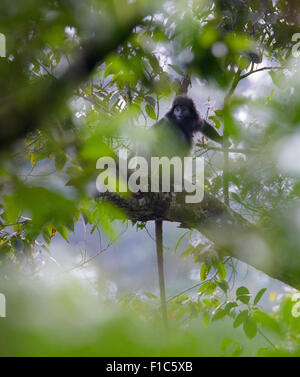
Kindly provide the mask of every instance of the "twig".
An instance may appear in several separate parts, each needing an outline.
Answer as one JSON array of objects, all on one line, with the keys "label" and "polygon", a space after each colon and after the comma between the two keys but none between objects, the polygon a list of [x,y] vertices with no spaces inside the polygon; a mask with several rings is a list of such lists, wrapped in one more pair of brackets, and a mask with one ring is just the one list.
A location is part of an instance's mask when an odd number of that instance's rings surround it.
[{"label": "twig", "polygon": [[36,63],[40,65],[46,72],[46,73],[54,79],[57,79],[57,77],[51,72],[49,70],[46,66],[37,59],[33,59]]},{"label": "twig", "polygon": [[102,249],[94,255],[91,257],[85,260],[81,263],[77,265],[66,271],[67,273],[72,271],[78,268],[80,268],[84,266],[90,262],[98,256],[104,252],[109,248],[110,248],[112,244],[118,240],[125,232],[127,230],[127,226],[123,231],[118,234],[115,238],[108,243],[106,247]]},{"label": "twig", "polygon": [[[246,154],[250,154],[256,151],[255,149],[247,148],[230,148],[229,150],[228,148],[228,153],[237,153]],[[203,143],[197,143],[196,146],[207,149],[208,150],[224,152],[224,148],[211,146]]]},{"label": "twig", "polygon": [[[168,302],[174,299],[191,290],[195,288],[204,284],[205,282],[213,280],[217,275],[218,273],[218,268],[213,275],[208,279],[199,283],[198,283],[191,287],[186,289],[183,291],[173,296],[166,301]],[[227,257],[222,263],[224,264],[228,262],[229,259],[231,259],[231,257]]]},{"label": "twig", "polygon": [[256,70],[252,70],[249,72],[245,74],[240,76],[240,80],[239,81],[247,77],[252,74],[262,71],[267,70],[281,69],[285,69],[285,67],[280,66],[276,66],[274,67],[270,66],[268,67],[263,67]]},{"label": "twig", "polygon": [[258,333],[265,338],[266,341],[276,350],[277,350],[277,348],[269,338],[258,328],[257,329]]}]

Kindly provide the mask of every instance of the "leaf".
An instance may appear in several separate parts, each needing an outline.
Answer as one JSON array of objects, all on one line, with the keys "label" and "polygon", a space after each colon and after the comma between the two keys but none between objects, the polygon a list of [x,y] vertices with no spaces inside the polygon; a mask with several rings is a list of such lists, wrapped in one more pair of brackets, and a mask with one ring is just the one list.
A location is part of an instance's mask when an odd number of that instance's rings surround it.
[{"label": "leaf", "polygon": [[227,338],[223,339],[223,340],[221,344],[221,349],[224,353],[225,352],[229,345],[232,344],[233,340],[230,338]]},{"label": "leaf", "polygon": [[222,117],[223,115],[223,110],[216,110],[214,111],[217,116]]},{"label": "leaf", "polygon": [[110,109],[118,103],[120,97],[120,93],[118,91],[112,95],[109,101],[109,107]]},{"label": "leaf", "polygon": [[57,230],[62,237],[68,242],[68,235],[67,231],[65,227],[60,225],[60,226],[57,227]]},{"label": "leaf", "polygon": [[203,263],[200,270],[200,277],[201,281],[207,280],[206,279],[209,273],[210,267],[209,269],[205,263]]},{"label": "leaf", "polygon": [[273,83],[280,89],[284,89],[285,87],[286,78],[283,72],[279,71],[270,71],[269,74],[271,77]]},{"label": "leaf", "polygon": [[253,315],[253,320],[256,322],[260,323],[262,327],[266,327],[271,329],[275,331],[277,331],[279,330],[279,326],[276,320],[272,318],[267,314],[259,310],[256,310]]},{"label": "leaf", "polygon": [[228,302],[226,305],[224,310],[225,310],[229,313],[231,309],[236,307],[239,305],[235,302]]},{"label": "leaf", "polygon": [[223,318],[224,317],[228,314],[227,310],[223,309],[224,310],[220,309],[214,314],[214,315],[212,319],[212,321],[215,321]]},{"label": "leaf", "polygon": [[6,210],[5,215],[10,222],[16,221],[16,217],[23,211],[26,211],[31,214],[32,221],[26,231],[29,238],[40,234],[41,230],[50,223],[55,225],[55,228],[59,231],[58,226],[71,222],[76,214],[76,202],[68,199],[62,195],[54,191],[46,189],[43,187],[35,187],[23,185],[19,182],[14,193],[10,196],[4,196]]},{"label": "leaf", "polygon": [[64,152],[60,151],[62,152],[57,152],[55,158],[55,168],[59,171],[61,171],[64,167],[66,163],[67,159],[67,158]]},{"label": "leaf", "polygon": [[198,292],[202,293],[206,293],[204,294],[208,295],[212,294],[215,290],[217,286],[216,283],[212,282],[205,282],[198,290]]},{"label": "leaf", "polygon": [[250,293],[248,289],[249,288],[247,288],[243,286],[239,287],[236,291],[236,296],[245,295],[249,295]]},{"label": "leaf", "polygon": [[109,63],[107,66],[107,67],[104,74],[104,78],[107,78],[111,73],[112,75],[112,63]]},{"label": "leaf", "polygon": [[157,120],[156,114],[152,106],[148,104],[146,104],[145,109],[148,116],[154,120]]},{"label": "leaf", "polygon": [[155,99],[150,96],[145,96],[144,99],[146,102],[154,108],[155,106]]},{"label": "leaf", "polygon": [[239,327],[248,317],[248,310],[243,310],[245,311],[240,312],[237,316],[234,321],[233,326],[235,328]]},{"label": "leaf", "polygon": [[241,295],[237,297],[237,301],[238,300],[245,304],[248,304],[250,300],[250,296],[248,295]]},{"label": "leaf", "polygon": [[254,305],[256,305],[260,300],[264,294],[266,292],[267,288],[262,288],[257,294],[255,297],[254,301]]},{"label": "leaf", "polygon": [[218,266],[218,274],[221,280],[225,280],[227,273],[226,268],[224,264],[220,263]]},{"label": "leaf", "polygon": [[169,65],[174,71],[180,75],[182,75],[183,77],[184,73],[183,70],[177,65],[169,64]]},{"label": "leaf", "polygon": [[232,198],[239,203],[242,203],[243,201],[241,199],[236,193],[232,192],[231,195]]},{"label": "leaf", "polygon": [[157,299],[157,296],[151,293],[152,292],[144,291],[143,293],[147,298],[152,299]]},{"label": "leaf", "polygon": [[243,327],[245,333],[248,338],[251,339],[255,337],[257,332],[257,327],[256,323],[252,318],[248,317],[245,321]]},{"label": "leaf", "polygon": [[210,316],[208,312],[204,312],[202,315],[202,320],[205,327],[207,327],[209,325],[210,321]]},{"label": "leaf", "polygon": [[34,166],[36,162],[36,158],[35,153],[31,153],[30,156],[30,161],[32,168]]},{"label": "leaf", "polygon": [[139,105],[135,103],[131,103],[133,104],[130,104],[130,109],[132,116],[134,116],[138,117],[140,115],[141,111],[141,109]]},{"label": "leaf", "polygon": [[234,302],[229,302],[225,307],[224,309],[219,309],[215,314],[212,319],[212,321],[217,321],[215,320],[221,319],[227,315],[229,314],[231,309],[237,306],[238,305]]},{"label": "leaf", "polygon": [[269,96],[267,97],[268,101],[271,101],[275,92],[275,91],[274,87],[271,91]]},{"label": "leaf", "polygon": [[174,252],[176,255],[176,252],[182,240],[189,232],[190,231],[188,231],[184,233],[178,240],[175,247]]},{"label": "leaf", "polygon": [[112,221],[111,222],[112,218],[124,218],[124,215],[120,209],[107,202],[103,202],[98,204],[95,211],[96,221],[103,229],[111,240],[115,239],[116,235],[116,231],[114,225]]},{"label": "leaf", "polygon": [[226,293],[227,292],[229,288],[228,283],[224,280],[220,281],[219,279],[217,282],[216,280],[217,285]]},{"label": "leaf", "polygon": [[243,347],[241,346],[239,342],[235,342],[235,348],[233,352],[232,351],[232,356],[235,357],[239,356],[243,351]]},{"label": "leaf", "polygon": [[192,254],[194,253],[195,249],[193,245],[192,244],[188,244],[186,248],[181,255],[182,257],[186,258]]},{"label": "leaf", "polygon": [[267,354],[270,350],[269,349],[264,347],[260,347],[257,352],[257,356],[267,356]]},{"label": "leaf", "polygon": [[245,304],[248,304],[250,300],[250,293],[247,287],[241,286],[243,287],[239,287],[236,292],[237,300],[239,300]]}]

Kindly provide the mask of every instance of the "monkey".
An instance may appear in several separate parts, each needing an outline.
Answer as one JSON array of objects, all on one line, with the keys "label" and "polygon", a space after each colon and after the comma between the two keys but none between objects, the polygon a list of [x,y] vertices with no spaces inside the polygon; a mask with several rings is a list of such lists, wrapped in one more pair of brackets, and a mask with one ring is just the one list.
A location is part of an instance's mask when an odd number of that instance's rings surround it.
[{"label": "monkey", "polygon": [[[186,156],[190,156],[193,148],[194,134],[200,131],[206,136],[219,143],[223,143],[223,137],[205,120],[201,118],[192,99],[184,95],[176,96],[170,109],[164,117],[143,133],[144,138],[135,142],[133,149],[135,153],[131,150],[129,159],[127,156],[127,171],[123,177],[119,174],[120,170],[118,165],[118,175],[124,183],[129,183],[127,172],[131,175],[136,172],[137,165],[141,168],[137,159],[133,161],[132,157],[143,157],[147,162],[147,168],[151,167],[151,157],[166,157],[170,159],[174,157],[179,157],[182,161]],[[143,185],[141,185],[141,180],[136,174],[131,182],[135,182],[141,187],[141,191],[137,191],[137,196],[142,191],[151,191],[150,186],[153,181],[156,188],[159,183],[159,192],[162,192],[161,171],[161,166],[159,170],[149,175],[149,171],[142,169],[138,169],[138,173],[142,175]],[[173,183],[174,174],[170,171],[172,188],[174,188],[174,181]]]},{"label": "monkey", "polygon": [[[215,128],[200,116],[192,99],[184,95],[179,95],[174,99],[172,106],[165,116],[146,131],[144,141],[138,143],[137,148],[136,155],[146,158],[149,167],[151,157],[168,157],[169,159],[176,157],[183,158],[192,154],[194,143],[193,137],[195,133],[200,132],[207,137],[218,143],[223,143],[223,136],[219,135]],[[159,182],[160,186],[159,191],[161,191],[161,169],[158,177],[148,175],[148,189],[149,187],[149,181],[159,178]],[[174,176],[171,172],[171,182]]]},{"label": "monkey", "polygon": [[[208,123],[205,119],[201,118],[192,99],[184,95],[179,95],[174,100],[171,108],[161,120],[153,125],[152,129],[158,133],[162,132],[162,138],[164,132],[166,137],[168,132],[170,137],[172,135],[171,140],[154,140],[159,144],[153,148],[153,152],[157,152],[159,155],[188,156],[191,152],[193,145],[193,137],[195,133],[200,132],[205,136],[212,140],[221,144],[223,143],[223,136],[220,135],[213,126]],[[173,145],[170,145],[170,141],[172,141]]]},{"label": "monkey", "polygon": [[[190,155],[193,147],[193,137],[195,133],[200,132],[214,141],[223,144],[224,138],[207,121],[201,118],[192,99],[184,95],[179,95],[174,99],[171,109],[167,112],[163,118],[156,123],[150,128],[149,143],[141,148],[137,155],[143,156],[147,159],[150,157],[178,157],[183,158]],[[167,310],[165,288],[163,250],[163,224],[162,220],[155,220],[156,247],[157,259],[162,317],[166,330],[168,327]],[[119,166],[117,166],[117,170],[120,171]]]},{"label": "monkey", "polygon": [[[194,103],[192,99],[184,95],[179,95],[174,100],[171,108],[162,119],[153,125],[152,129],[155,133],[154,144],[151,148],[151,155],[157,157],[162,156],[166,156],[170,158],[177,156],[183,158],[191,153],[193,146],[193,137],[196,132],[200,132],[207,137],[221,144],[224,142],[224,138],[216,131],[214,127],[201,117],[197,111]],[[156,247],[160,294],[162,317],[165,328],[168,329],[168,324],[165,285],[164,271],[163,248],[163,224],[162,220],[155,220]]]},{"label": "monkey", "polygon": [[[209,138],[219,143],[223,143],[223,137],[216,131],[214,127],[205,120],[201,118],[192,99],[184,95],[179,95],[174,100],[170,109],[163,118],[153,125],[146,136],[146,145],[140,146],[140,151],[137,151],[137,156],[144,156],[148,161],[150,157],[167,157],[169,158],[178,157],[182,159],[190,155],[193,147],[193,135],[199,131]],[[161,307],[163,321],[166,329],[168,325],[164,272],[163,249],[163,223],[160,218],[155,221],[156,248]],[[128,161],[126,161],[128,171],[134,172],[134,168],[129,167]],[[121,170],[118,164],[117,171]],[[139,196],[140,192],[134,193]],[[159,171],[159,176],[162,174]]]},{"label": "monkey", "polygon": [[[216,130],[216,129],[200,116],[192,99],[184,95],[179,95],[174,100],[170,109],[163,118],[153,125],[149,131],[149,137],[145,136],[146,142],[138,154],[144,157],[148,160],[152,157],[167,157],[170,159],[174,157],[179,157],[182,161],[186,156],[191,156],[194,145],[194,134],[200,132],[207,137],[221,144],[223,143],[223,137]],[[162,175],[160,168],[159,176],[149,176],[149,180],[154,180],[159,178],[159,191],[161,192],[162,183],[161,180]],[[173,181],[174,175],[171,171],[171,180],[172,188],[174,183]]]}]

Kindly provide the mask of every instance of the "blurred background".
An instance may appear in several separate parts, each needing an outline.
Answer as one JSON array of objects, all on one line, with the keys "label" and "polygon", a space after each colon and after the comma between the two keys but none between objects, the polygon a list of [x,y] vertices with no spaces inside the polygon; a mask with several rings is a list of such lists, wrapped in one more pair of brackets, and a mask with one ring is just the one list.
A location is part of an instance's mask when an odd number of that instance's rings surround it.
[{"label": "blurred background", "polygon": [[[7,312],[0,320],[0,356],[268,356],[299,355],[300,279],[300,215],[299,194],[300,106],[299,102],[300,6],[297,1],[197,0],[168,1],[90,0],[80,3],[73,0],[12,2],[2,0],[0,7],[0,278],[0,293],[6,295],[0,313]],[[135,142],[147,140],[147,130],[169,110],[175,95],[184,92],[193,99],[200,114],[228,140],[228,146],[217,145],[200,134],[195,135],[195,155],[205,158],[205,190],[235,218],[233,226],[220,228],[221,214],[210,227],[209,237],[201,232],[201,220],[195,228],[181,228],[177,222],[164,222],[165,273],[170,331],[168,335],[161,328],[154,222],[134,222],[127,218],[123,210],[106,201],[95,200],[96,162],[101,156],[115,156],[120,148],[132,149]],[[251,232],[244,232],[239,224],[251,227]]]}]

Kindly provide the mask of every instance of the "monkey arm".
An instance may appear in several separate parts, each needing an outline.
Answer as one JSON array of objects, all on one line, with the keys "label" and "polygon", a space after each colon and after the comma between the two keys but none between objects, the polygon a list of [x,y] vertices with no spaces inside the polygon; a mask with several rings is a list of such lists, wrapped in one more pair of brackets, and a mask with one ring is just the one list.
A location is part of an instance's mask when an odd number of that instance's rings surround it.
[{"label": "monkey arm", "polygon": [[219,134],[213,126],[209,124],[206,120],[202,119],[201,120],[199,124],[196,128],[197,131],[199,131],[205,136],[218,143],[223,144],[224,140],[224,137]]}]

